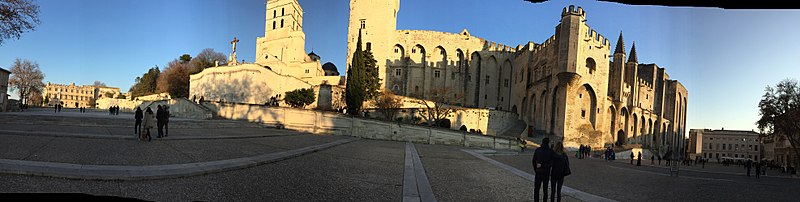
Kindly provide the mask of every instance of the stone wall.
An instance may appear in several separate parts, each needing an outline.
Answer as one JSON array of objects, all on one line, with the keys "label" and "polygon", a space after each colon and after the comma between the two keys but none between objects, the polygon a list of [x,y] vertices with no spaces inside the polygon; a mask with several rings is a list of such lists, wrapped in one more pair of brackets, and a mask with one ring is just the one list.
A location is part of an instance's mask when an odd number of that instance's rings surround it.
[{"label": "stone wall", "polygon": [[138,100],[120,99],[104,98],[100,98],[96,101],[96,105],[98,109],[107,109],[112,106],[119,106],[121,111],[131,111],[144,102],[143,100]]},{"label": "stone wall", "polygon": [[381,140],[408,141],[419,143],[451,145],[461,145],[471,147],[518,150],[517,141],[510,138],[490,136],[485,136],[457,131],[375,120],[351,117],[336,113],[279,107],[268,107],[260,105],[224,103],[203,103],[215,105],[217,111],[217,116],[230,119],[262,123],[269,126],[281,127],[294,130],[316,134],[339,135]]}]

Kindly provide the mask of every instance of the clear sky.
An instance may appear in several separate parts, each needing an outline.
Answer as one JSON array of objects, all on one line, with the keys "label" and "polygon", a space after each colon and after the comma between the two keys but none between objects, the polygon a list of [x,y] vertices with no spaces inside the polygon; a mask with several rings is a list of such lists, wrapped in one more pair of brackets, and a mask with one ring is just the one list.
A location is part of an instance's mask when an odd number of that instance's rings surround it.
[{"label": "clear sky", "polygon": [[[615,44],[619,33],[623,31],[627,52],[636,41],[638,58],[641,63],[654,63],[666,68],[670,77],[683,83],[689,91],[688,128],[702,128],[751,130],[758,117],[757,105],[765,87],[786,78],[800,79],[800,41],[796,37],[800,31],[794,20],[800,19],[800,10],[728,10],[708,8],[641,6],[589,1],[551,1],[535,4],[520,0],[402,0],[398,18],[398,29],[414,29],[458,32],[465,27],[475,36],[512,46],[532,41],[540,43],[553,34],[562,8],[571,4],[582,6],[587,14],[587,23]],[[137,77],[153,66],[162,67],[182,54],[194,55],[207,47],[229,55],[231,41],[235,36],[240,40],[237,57],[252,62],[255,54],[255,38],[264,35],[265,0],[74,0],[70,1],[40,0],[42,24],[33,32],[23,34],[21,39],[8,41],[0,47],[0,67],[8,69],[16,57],[37,61],[46,75],[44,82],[90,84],[96,79],[126,92]],[[342,73],[346,55],[346,41],[349,0],[298,0],[305,12],[306,49],[321,56],[323,62],[333,62]]]}]

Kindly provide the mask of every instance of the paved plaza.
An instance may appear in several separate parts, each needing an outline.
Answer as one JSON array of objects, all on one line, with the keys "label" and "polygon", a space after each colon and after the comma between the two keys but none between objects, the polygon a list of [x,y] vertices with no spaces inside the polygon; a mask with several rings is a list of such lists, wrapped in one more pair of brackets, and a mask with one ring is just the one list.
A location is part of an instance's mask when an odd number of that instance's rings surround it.
[{"label": "paved plaza", "polygon": [[[533,201],[531,165],[532,149],[522,153],[509,151],[362,139],[345,136],[324,136],[264,127],[260,124],[226,120],[209,120],[171,119],[170,136],[150,142],[138,142],[133,135],[132,113],[113,116],[101,111],[82,113],[67,110],[57,113],[44,109],[34,109],[24,112],[0,113],[0,182],[0,192],[33,192],[84,193],[100,196],[114,196],[159,201],[459,201]],[[571,159],[572,175],[565,178],[564,201],[796,201],[800,180],[775,171],[768,171],[767,176],[759,179],[744,176],[744,169],[736,166],[725,167],[711,162],[704,168],[697,166],[681,166],[680,177],[670,177],[666,166],[651,165],[649,160],[643,160],[643,166],[637,167],[624,160],[610,162],[597,159]]]}]

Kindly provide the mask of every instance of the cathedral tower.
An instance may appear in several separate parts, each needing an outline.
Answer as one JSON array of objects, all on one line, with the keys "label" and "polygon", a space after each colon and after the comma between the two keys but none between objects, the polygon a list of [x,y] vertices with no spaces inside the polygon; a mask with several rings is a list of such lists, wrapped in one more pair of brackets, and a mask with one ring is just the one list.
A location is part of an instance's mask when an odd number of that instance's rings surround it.
[{"label": "cathedral tower", "polygon": [[307,55],[304,48],[305,44],[305,35],[302,28],[303,18],[303,11],[297,0],[267,0],[266,6],[265,33],[264,37],[257,38],[256,59],[257,63],[268,66],[267,63],[271,61],[281,61],[287,64],[304,62]]}]

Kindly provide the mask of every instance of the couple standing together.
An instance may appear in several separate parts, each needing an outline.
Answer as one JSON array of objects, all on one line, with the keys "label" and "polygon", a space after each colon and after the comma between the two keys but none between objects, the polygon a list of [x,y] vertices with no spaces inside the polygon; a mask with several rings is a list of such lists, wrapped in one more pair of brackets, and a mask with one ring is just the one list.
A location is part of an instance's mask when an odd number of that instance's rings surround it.
[{"label": "couple standing together", "polygon": [[535,188],[534,197],[535,201],[539,201],[539,191],[543,186],[543,201],[547,201],[548,197],[548,180],[551,185],[551,201],[561,201],[561,189],[564,181],[564,177],[571,174],[568,158],[562,142],[558,142],[552,150],[550,147],[550,142],[549,138],[544,138],[540,147],[535,150],[532,161],[535,173]]},{"label": "couple standing together", "polygon": [[[157,125],[158,129],[158,134],[157,138],[168,137],[168,130],[167,126],[169,121],[169,113],[168,108],[165,104],[165,106],[158,105],[155,117],[151,108],[149,107],[143,112],[140,107],[137,107],[135,114],[135,133],[141,141],[151,141],[150,129]],[[157,120],[156,124],[153,122]]]}]

